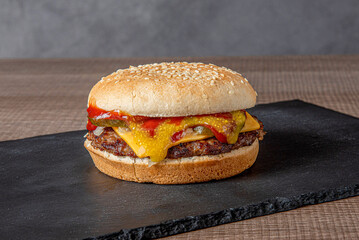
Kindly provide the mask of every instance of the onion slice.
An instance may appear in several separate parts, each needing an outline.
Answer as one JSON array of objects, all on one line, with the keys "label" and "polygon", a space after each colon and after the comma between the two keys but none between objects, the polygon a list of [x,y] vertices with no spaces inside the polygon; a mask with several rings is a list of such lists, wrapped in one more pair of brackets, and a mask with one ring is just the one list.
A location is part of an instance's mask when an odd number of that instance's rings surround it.
[{"label": "onion slice", "polygon": [[98,127],[93,131],[94,135],[98,136],[101,135],[104,130],[104,127]]}]

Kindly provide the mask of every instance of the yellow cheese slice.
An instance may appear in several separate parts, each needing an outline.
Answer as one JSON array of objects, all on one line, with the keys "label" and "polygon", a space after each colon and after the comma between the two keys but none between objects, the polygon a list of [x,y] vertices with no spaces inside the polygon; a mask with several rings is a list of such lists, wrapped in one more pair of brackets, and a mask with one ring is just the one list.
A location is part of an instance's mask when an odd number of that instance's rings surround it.
[{"label": "yellow cheese slice", "polygon": [[244,125],[240,132],[246,132],[256,130],[260,128],[260,126],[258,122],[247,112],[246,113],[246,120]]},{"label": "yellow cheese slice", "polygon": [[[134,136],[131,131],[123,131],[123,129],[118,127],[113,127],[114,131],[127,143],[139,158],[149,157],[148,156],[148,154],[143,146],[140,146],[135,140]],[[179,144],[182,143],[194,141],[201,140],[209,138],[213,136],[213,134],[201,134],[194,132],[195,133],[185,135],[184,137],[177,141],[172,143],[172,142],[168,145],[167,146],[166,152],[171,147]],[[246,118],[245,123],[243,127],[240,132],[246,132],[256,130],[260,128],[259,124],[250,114],[246,112]]]},{"label": "yellow cheese slice", "polygon": [[[147,157],[147,155],[144,148],[137,144],[131,131],[121,131],[121,129],[117,127],[113,127],[114,131],[127,143],[139,158]],[[175,142],[170,144],[168,148],[179,144],[182,143],[200,140],[202,140],[213,136],[213,134],[201,134],[195,133],[193,134],[188,134],[179,140]]]}]

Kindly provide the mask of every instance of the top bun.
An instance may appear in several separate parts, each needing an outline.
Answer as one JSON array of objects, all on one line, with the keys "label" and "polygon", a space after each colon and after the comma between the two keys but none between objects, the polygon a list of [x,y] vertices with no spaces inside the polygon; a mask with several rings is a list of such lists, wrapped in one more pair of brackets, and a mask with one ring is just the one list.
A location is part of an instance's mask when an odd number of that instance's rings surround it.
[{"label": "top bun", "polygon": [[92,89],[89,95],[88,104],[107,111],[118,110],[123,111],[129,114],[153,117],[167,117],[209,114],[234,111],[249,108],[254,106],[256,102],[256,93],[252,87],[242,75],[229,69],[211,64],[179,62],[173,63],[168,63],[163,63],[142,65],[119,70],[106,77],[102,78]]}]

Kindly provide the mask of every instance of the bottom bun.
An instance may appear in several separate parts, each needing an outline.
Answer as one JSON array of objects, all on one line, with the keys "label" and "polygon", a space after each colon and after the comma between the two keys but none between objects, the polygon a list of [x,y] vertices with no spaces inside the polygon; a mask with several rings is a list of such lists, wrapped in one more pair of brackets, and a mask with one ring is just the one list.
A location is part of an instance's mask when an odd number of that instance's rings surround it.
[{"label": "bottom bun", "polygon": [[124,180],[138,182],[152,182],[158,184],[182,184],[200,182],[223,179],[239,174],[253,165],[257,157],[259,149],[258,138],[251,146],[242,147],[224,154],[201,156],[196,156],[187,158],[173,159],[166,159],[157,164],[153,165],[149,168],[148,164],[150,160],[147,158],[136,158],[125,156],[116,156],[110,153],[96,149],[91,146],[91,141],[87,140],[84,142],[85,147],[89,152],[93,160],[96,167],[102,172],[112,177]]}]

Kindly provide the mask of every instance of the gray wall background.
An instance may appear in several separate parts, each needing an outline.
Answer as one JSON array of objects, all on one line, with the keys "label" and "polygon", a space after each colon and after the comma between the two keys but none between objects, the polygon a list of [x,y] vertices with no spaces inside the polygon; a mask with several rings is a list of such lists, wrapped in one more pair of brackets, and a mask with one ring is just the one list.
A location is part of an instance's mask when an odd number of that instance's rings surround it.
[{"label": "gray wall background", "polygon": [[334,54],[359,54],[359,0],[334,1],[326,0],[221,0],[94,0],[0,0],[0,58],[23,58],[84,57],[127,57],[150,56],[210,56],[222,55],[226,56],[243,55]]}]

